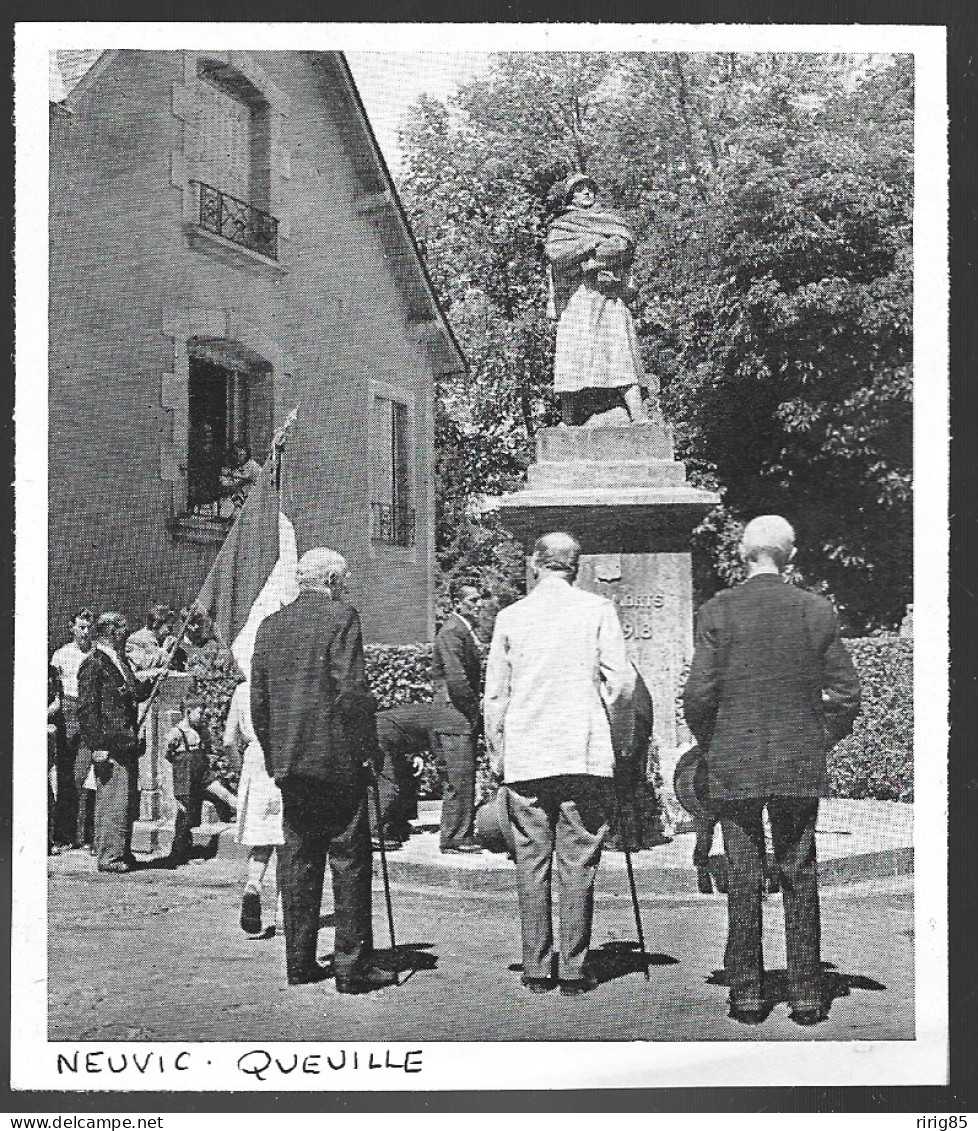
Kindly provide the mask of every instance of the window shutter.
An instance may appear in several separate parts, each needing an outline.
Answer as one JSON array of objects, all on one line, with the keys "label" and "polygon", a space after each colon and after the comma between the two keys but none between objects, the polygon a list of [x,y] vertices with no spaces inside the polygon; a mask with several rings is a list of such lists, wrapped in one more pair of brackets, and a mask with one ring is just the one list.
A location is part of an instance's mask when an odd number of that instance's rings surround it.
[{"label": "window shutter", "polygon": [[200,109],[199,131],[200,149],[198,156],[201,179],[209,185],[250,204],[251,186],[252,111],[248,105],[202,79],[199,105]]}]

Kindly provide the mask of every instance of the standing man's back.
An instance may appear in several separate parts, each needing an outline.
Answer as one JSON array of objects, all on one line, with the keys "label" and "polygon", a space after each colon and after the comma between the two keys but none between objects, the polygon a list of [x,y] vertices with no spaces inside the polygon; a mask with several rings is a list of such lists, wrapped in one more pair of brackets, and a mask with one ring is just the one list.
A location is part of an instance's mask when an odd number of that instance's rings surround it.
[{"label": "standing man's back", "polygon": [[[622,646],[616,646],[621,629],[613,605],[604,598],[573,588],[568,581],[558,577],[542,579],[529,596],[498,613],[494,637],[505,647],[509,665],[505,720],[505,769],[507,781],[561,774],[588,774],[611,778],[614,760],[607,710],[610,700],[620,697],[620,688],[627,688],[629,671]],[[490,694],[487,680],[487,731],[500,689],[495,683]],[[606,672],[600,671],[603,656]]]},{"label": "standing man's back", "polygon": [[331,867],[336,931],[334,966],[338,991],[355,994],[394,983],[394,975],[374,967],[371,914],[372,863],[363,761],[377,757],[373,703],[365,677],[362,638],[357,610],[341,601],[348,567],[340,554],[319,547],[304,554],[298,565],[299,597],[264,621],[257,632],[251,675],[251,708],[254,731],[265,754],[267,768],[282,793],[284,842],[280,859],[288,980],[291,985],[319,981],[325,975],[315,959],[326,861]]},{"label": "standing man's back", "polygon": [[820,959],[820,921],[815,836],[819,797],[827,792],[827,754],[832,745],[848,733],[859,708],[859,680],[839,637],[836,614],[827,600],[784,584],[781,574],[794,555],[794,531],[780,516],[763,516],[746,525],[741,547],[749,578],[734,590],[716,596],[699,611],[693,661],[683,696],[685,716],[708,761],[711,800],[721,820],[730,873],[728,891],[728,938],[725,959],[732,1019],[749,1025],[763,1021],[772,1007],[765,993],[761,921],[764,844],[763,813],[767,808],[783,894],[791,1018],[801,1025],[815,1024],[827,1018]]},{"label": "standing man's back", "polygon": [[[837,637],[837,617],[826,599],[784,583],[778,574],[763,573],[716,597],[700,611],[697,644],[713,650],[714,662],[707,673],[703,651],[685,691],[684,702],[690,727],[709,747],[710,798],[731,799],[761,795],[815,797],[827,794],[826,736],[835,741],[848,732],[853,701],[858,708],[858,685],[852,688],[851,663]],[[832,689],[833,700],[823,703],[823,689]]]},{"label": "standing man's back", "polygon": [[560,918],[559,979],[563,994],[585,993],[597,984],[587,966],[593,911],[593,887],[608,826],[614,758],[610,721],[631,689],[632,674],[618,617],[610,601],[573,589],[581,547],[569,534],[555,533],[539,538],[530,564],[539,581],[532,594],[498,614],[487,668],[485,705],[486,735],[493,767],[506,783],[507,808],[514,839],[523,942],[523,984],[533,993],[552,988],[554,959],[551,884],[553,857],[557,859]]}]

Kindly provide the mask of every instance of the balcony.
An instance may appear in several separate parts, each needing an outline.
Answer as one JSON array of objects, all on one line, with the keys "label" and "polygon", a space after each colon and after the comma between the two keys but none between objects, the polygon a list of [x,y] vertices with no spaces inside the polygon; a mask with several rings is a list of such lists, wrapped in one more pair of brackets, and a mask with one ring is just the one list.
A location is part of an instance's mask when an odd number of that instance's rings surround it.
[{"label": "balcony", "polygon": [[279,263],[279,222],[274,216],[200,181],[190,180],[193,193],[193,219],[185,224],[185,232],[190,245],[215,257],[256,274],[284,275],[286,268]]},{"label": "balcony", "polygon": [[415,513],[413,509],[374,502],[371,506],[371,541],[376,544],[405,547],[413,546],[415,541]]},{"label": "balcony", "polygon": [[255,208],[249,204],[201,182],[192,180],[198,191],[199,207],[199,224],[204,229],[272,259],[278,259],[278,221],[267,213]]}]

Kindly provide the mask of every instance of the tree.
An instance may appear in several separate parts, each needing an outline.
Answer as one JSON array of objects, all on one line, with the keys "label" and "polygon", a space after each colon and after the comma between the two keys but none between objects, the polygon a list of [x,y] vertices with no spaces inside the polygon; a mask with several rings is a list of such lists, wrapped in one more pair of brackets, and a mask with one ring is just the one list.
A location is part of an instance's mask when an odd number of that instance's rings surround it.
[{"label": "tree", "polygon": [[732,158],[725,171],[725,219],[719,239],[718,286],[691,306],[688,345],[667,396],[687,453],[708,461],[730,510],[742,516],[769,511],[791,514],[800,534],[800,562],[805,579],[832,592],[856,626],[898,621],[910,596],[912,537],[911,228],[909,79],[903,67],[865,75],[855,86],[801,117],[790,110],[778,85],[767,94],[778,107],[755,132],[751,149]]},{"label": "tree", "polygon": [[794,518],[804,546],[803,573],[808,583],[831,591],[860,626],[898,619],[910,585],[910,223],[912,148],[912,74],[907,59],[817,55],[522,53],[497,57],[488,72],[465,86],[450,105],[422,99],[404,130],[403,197],[433,278],[470,363],[468,375],[449,378],[438,391],[441,461],[439,549],[449,569],[462,539],[473,555],[498,549],[501,536],[472,512],[474,502],[517,485],[532,455],[534,431],[555,419],[550,383],[553,332],[545,319],[545,269],[541,249],[552,185],[573,169],[596,176],[610,205],[628,214],[639,233],[637,327],[645,361],[662,379],[664,404],[693,477],[722,490],[725,506],[698,534],[712,565],[697,572],[706,593],[731,573],[729,554],[735,521],[772,508]]}]

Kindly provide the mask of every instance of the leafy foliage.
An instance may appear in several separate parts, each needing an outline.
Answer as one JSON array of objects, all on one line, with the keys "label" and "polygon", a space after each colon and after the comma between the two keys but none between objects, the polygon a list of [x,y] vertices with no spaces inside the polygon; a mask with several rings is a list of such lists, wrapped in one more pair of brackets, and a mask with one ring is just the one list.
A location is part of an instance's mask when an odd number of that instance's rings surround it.
[{"label": "leafy foliage", "polygon": [[228,758],[223,747],[223,736],[232,695],[241,678],[230,654],[212,642],[209,646],[194,650],[189,657],[187,672],[193,676],[192,691],[203,700],[204,721],[211,745],[210,766],[224,786],[232,791],[236,790],[240,775],[240,767]]},{"label": "leafy foliage", "polygon": [[[829,758],[830,787],[834,796],[909,802],[913,800],[913,714],[912,641],[892,636],[882,636],[845,640],[862,682],[862,711],[852,735],[834,749]],[[432,701],[430,672],[432,653],[431,644],[413,645],[366,645],[365,652],[368,681],[381,709],[408,703]],[[229,703],[239,678],[227,660],[227,655],[213,648],[194,657],[189,668],[194,678],[193,690],[205,700],[205,718],[213,748],[213,766],[223,783],[232,791],[237,786],[238,770],[225,759],[221,744]],[[440,797],[440,781],[430,753],[419,783],[420,797]],[[479,739],[477,793],[481,797],[491,785],[484,743]]]},{"label": "leafy foliage", "polygon": [[911,640],[890,636],[845,640],[859,674],[862,686],[862,709],[851,736],[835,747],[829,758],[830,787],[834,796],[908,802],[914,801],[913,770],[913,649]]},{"label": "leafy foliage", "polygon": [[518,591],[523,584],[512,546],[496,522],[486,520],[482,501],[519,485],[531,459],[535,430],[556,420],[551,387],[553,336],[546,319],[542,239],[552,212],[552,187],[570,170],[586,170],[598,179],[608,204],[628,214],[639,235],[635,318],[645,363],[662,381],[662,402],[694,481],[720,489],[725,505],[697,534],[699,591],[705,596],[730,578],[736,523],[766,510],[785,513],[799,531],[801,577],[811,586],[832,592],[855,628],[896,622],[910,597],[912,61],[909,56],[505,53],[447,104],[424,98],[417,104],[403,132],[402,194],[432,276],[470,364],[468,373],[445,378],[438,391],[439,555],[446,572],[477,565]]}]

